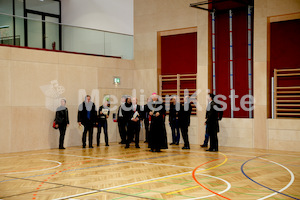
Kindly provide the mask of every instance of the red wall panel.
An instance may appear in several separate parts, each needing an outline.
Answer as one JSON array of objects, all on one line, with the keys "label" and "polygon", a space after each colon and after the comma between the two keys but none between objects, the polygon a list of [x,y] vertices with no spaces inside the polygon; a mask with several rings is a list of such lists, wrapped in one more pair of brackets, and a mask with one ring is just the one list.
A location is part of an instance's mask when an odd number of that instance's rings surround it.
[{"label": "red wall panel", "polygon": [[[238,96],[235,100],[235,106],[241,109],[239,111],[234,111],[234,118],[249,118],[249,112],[242,110],[240,104],[240,99],[245,95],[249,94],[248,79],[248,13],[247,8],[243,8],[241,9],[233,11],[232,26],[233,54],[233,88]],[[231,107],[229,96],[230,94],[230,46],[229,23],[229,11],[225,11],[227,12],[216,13],[215,29],[216,33],[215,37],[216,39],[216,94],[221,94],[228,98],[224,101],[227,105],[227,109],[224,111],[224,117],[231,117],[230,111]]]},{"label": "red wall panel", "polygon": [[[164,75],[188,74],[197,74],[197,33],[195,32],[193,33],[179,34],[175,35],[163,36],[161,38],[161,74]],[[196,81],[185,81],[181,83],[181,88],[196,88]],[[163,89],[171,89],[177,87],[176,82],[169,82],[163,84]]]},{"label": "red wall panel", "polygon": [[[278,22],[271,23],[270,32],[271,33],[270,38],[270,74],[272,78],[274,75],[274,69],[285,69],[300,68],[300,19],[296,20],[292,20],[288,21]],[[300,85],[300,81],[299,77],[288,77],[284,78],[279,78],[279,86],[284,86],[293,85],[298,86]]]},{"label": "red wall panel", "polygon": [[229,16],[227,12],[225,13],[218,13],[216,14],[215,23],[215,28],[216,36],[215,34],[216,43],[215,41],[216,47],[215,51],[216,55],[216,61],[215,65],[216,71],[216,94],[218,95],[222,95],[226,96],[226,100],[223,101],[227,104],[227,108],[228,109],[224,110],[223,116],[226,117],[230,117],[230,101],[229,97],[230,93],[230,78],[229,80],[230,74],[229,59],[230,53],[229,48],[230,44],[229,31]]},{"label": "red wall panel", "polygon": [[234,84],[235,94],[239,96],[236,100],[235,105],[241,109],[238,111],[234,111],[234,118],[249,118],[249,112],[242,109],[240,105],[240,101],[243,96],[249,94],[248,79],[248,22],[248,14],[247,9],[241,9],[234,12],[232,20],[233,22],[233,62]]}]

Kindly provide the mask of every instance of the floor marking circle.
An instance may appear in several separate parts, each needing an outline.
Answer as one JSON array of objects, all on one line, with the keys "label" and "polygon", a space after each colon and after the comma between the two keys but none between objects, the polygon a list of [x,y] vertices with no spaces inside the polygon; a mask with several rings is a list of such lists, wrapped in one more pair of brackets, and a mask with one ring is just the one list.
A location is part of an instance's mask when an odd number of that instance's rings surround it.
[{"label": "floor marking circle", "polygon": [[[263,158],[259,157],[255,157],[255,158],[250,159],[244,162],[241,167],[241,171],[243,174],[245,176],[250,180],[255,183],[265,188],[274,192],[274,193],[271,194],[262,198],[261,198],[257,200],[262,200],[268,198],[277,194],[279,194],[298,200],[300,200],[300,199],[296,198],[286,194],[285,194],[281,192],[291,186],[294,181],[294,174],[286,167],[276,162]],[[250,161],[255,159],[258,158],[259,158],[275,164],[280,166],[285,169],[290,173],[291,177],[291,179],[289,183],[283,188],[278,191],[275,190],[259,183],[249,177],[244,171],[244,165]]]},{"label": "floor marking circle", "polygon": [[28,171],[16,172],[2,173],[0,173],[1,174],[13,174],[28,173],[35,172],[44,171],[52,169],[54,169],[61,166],[62,164],[62,163],[57,161],[51,160],[39,159],[43,161],[48,161],[56,163],[58,163],[58,165],[53,167],[43,169],[37,170]]}]

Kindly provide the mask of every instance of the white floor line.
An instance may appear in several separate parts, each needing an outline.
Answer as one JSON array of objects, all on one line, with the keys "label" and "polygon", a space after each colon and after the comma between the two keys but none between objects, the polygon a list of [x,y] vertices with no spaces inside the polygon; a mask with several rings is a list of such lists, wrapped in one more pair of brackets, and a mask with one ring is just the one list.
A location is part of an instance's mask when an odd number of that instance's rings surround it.
[{"label": "white floor line", "polygon": [[[224,190],[218,193],[219,194],[225,193],[226,192],[231,188],[231,184],[227,181],[221,178],[214,176],[213,176],[206,174],[196,174],[199,175],[207,176],[213,178],[218,179],[226,183],[227,184],[227,188]],[[216,194],[212,194],[210,195],[199,197],[188,199],[186,200],[193,200],[206,198],[214,196],[216,196]]]},{"label": "white floor line", "polygon": [[0,159],[11,158],[20,157],[20,158],[24,156],[28,156],[37,155],[48,154],[46,153],[38,153],[34,154],[28,154],[20,155],[5,157],[0,157]]},{"label": "white floor line", "polygon": [[132,185],[134,185],[142,183],[154,181],[158,180],[175,176],[179,176],[180,175],[192,173],[192,171],[188,171],[190,172],[187,172],[176,174],[166,176],[150,179],[145,180],[131,183],[121,185],[112,187],[106,188],[100,190],[96,190],[88,192],[78,194],[64,197],[58,198],[53,200],[60,200],[72,198],[77,197],[84,195],[96,193],[103,191],[104,191],[120,188]]},{"label": "white floor line", "polygon": [[[289,187],[291,186],[294,181],[295,178],[293,173],[286,167],[276,162],[266,159],[260,157],[260,159],[265,160],[269,162],[273,163],[282,167],[287,170],[290,174],[291,178],[290,182],[283,188],[278,191],[279,192],[281,192],[285,190]],[[268,198],[277,194],[279,193],[275,192],[271,194],[262,198],[258,199],[259,200],[267,199]]]},{"label": "white floor line", "polygon": [[85,158],[100,159],[104,159],[106,158],[98,157],[86,156],[82,156],[70,154],[66,154],[52,153],[46,153],[52,155],[68,156],[80,157]]},{"label": "white floor line", "polygon": [[115,161],[128,162],[139,163],[144,164],[159,165],[164,166],[177,167],[182,168],[195,169],[192,167],[183,166],[173,165],[162,164],[156,163],[145,162],[137,161],[130,161],[121,159],[105,158],[97,157],[85,156],[81,156],[69,154],[60,154],[50,153],[48,154],[57,155],[63,155],[68,156],[81,157],[86,158],[99,159],[108,160]]},{"label": "white floor line", "polygon": [[39,159],[43,161],[48,161],[58,163],[58,165],[50,168],[48,168],[37,170],[30,171],[16,172],[1,173],[0,174],[14,174],[27,173],[36,172],[49,170],[57,168],[61,166],[62,164],[62,163],[57,161],[49,160]]},{"label": "white floor line", "polygon": [[175,165],[162,164],[156,163],[143,162],[137,161],[130,161],[119,159],[107,159],[109,160],[120,161],[127,162],[138,163],[145,164],[158,165],[163,166],[176,167],[183,168],[194,169],[194,167],[181,166]]}]

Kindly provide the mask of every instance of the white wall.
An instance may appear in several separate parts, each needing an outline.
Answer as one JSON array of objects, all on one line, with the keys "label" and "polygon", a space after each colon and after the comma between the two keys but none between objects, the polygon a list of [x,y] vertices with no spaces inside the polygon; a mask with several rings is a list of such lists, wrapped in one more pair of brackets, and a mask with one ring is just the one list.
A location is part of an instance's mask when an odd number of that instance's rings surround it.
[{"label": "white wall", "polygon": [[84,0],[62,0],[62,23],[67,24],[84,27],[98,29],[102,30],[133,35],[133,0]]}]

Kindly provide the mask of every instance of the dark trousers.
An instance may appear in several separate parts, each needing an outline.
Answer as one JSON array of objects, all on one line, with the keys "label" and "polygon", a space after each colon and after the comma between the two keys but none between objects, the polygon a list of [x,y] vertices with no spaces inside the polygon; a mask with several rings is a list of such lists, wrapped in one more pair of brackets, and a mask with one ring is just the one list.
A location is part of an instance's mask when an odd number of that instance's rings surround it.
[{"label": "dark trousers", "polygon": [[138,147],[139,145],[139,139],[140,127],[140,123],[139,121],[137,122],[129,122],[128,125],[127,136],[126,145],[128,148],[131,142],[131,140],[132,142],[134,137],[135,139],[135,146]]},{"label": "dark trousers", "polygon": [[184,147],[190,147],[189,143],[188,132],[188,126],[186,125],[182,125],[181,127],[181,131],[184,142]]},{"label": "dark trousers", "polygon": [[108,144],[108,139],[107,124],[107,120],[101,120],[100,122],[99,120],[97,135],[97,146],[101,145],[100,144],[100,142],[101,128],[103,127],[105,138],[105,142],[107,146]]},{"label": "dark trousers", "polygon": [[180,136],[179,123],[178,119],[174,119],[176,120],[173,120],[169,123],[171,123],[172,137],[172,143],[174,143],[178,144],[180,140]]},{"label": "dark trousers", "polygon": [[59,125],[59,130],[60,134],[59,141],[59,148],[63,148],[64,146],[64,142],[66,129],[67,125]]},{"label": "dark trousers", "polygon": [[205,139],[203,145],[206,145],[207,147],[209,139],[209,135],[207,130],[207,126],[206,125]]},{"label": "dark trousers", "polygon": [[148,142],[149,140],[149,119],[145,119],[144,121],[145,129],[145,141]]},{"label": "dark trousers", "polygon": [[82,138],[82,143],[84,148],[86,145],[86,140],[87,132],[89,132],[89,147],[92,147],[93,141],[93,128],[94,128],[92,123],[86,123],[88,124],[84,124],[84,130]]},{"label": "dark trousers", "polygon": [[118,127],[121,140],[121,143],[124,144],[126,143],[126,130],[125,126],[126,128],[126,123],[125,119],[122,118],[124,117],[119,117],[118,122]]},{"label": "dark trousers", "polygon": [[209,135],[210,145],[209,149],[214,150],[218,150],[218,143],[217,130],[218,132],[217,125],[217,121],[216,123],[207,125],[207,130]]}]

